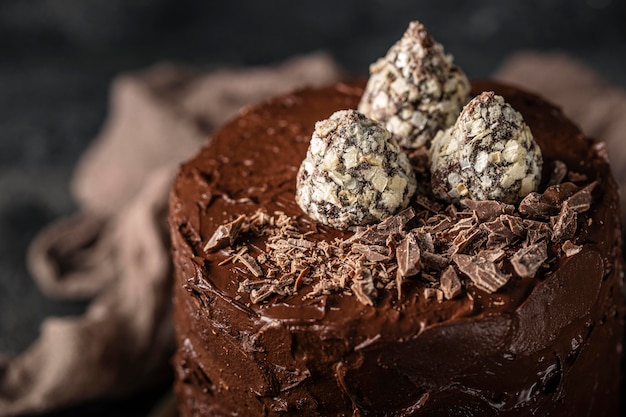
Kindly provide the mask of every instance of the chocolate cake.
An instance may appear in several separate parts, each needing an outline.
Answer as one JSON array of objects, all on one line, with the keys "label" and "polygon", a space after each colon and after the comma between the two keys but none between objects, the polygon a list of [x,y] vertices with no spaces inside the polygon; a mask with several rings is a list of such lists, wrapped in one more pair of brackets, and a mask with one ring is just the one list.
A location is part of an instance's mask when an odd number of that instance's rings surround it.
[{"label": "chocolate cake", "polygon": [[170,197],[170,222],[175,270],[174,315],[178,347],[174,360],[179,408],[181,416],[232,415],[257,416],[411,416],[415,415],[478,416],[577,415],[618,416],[622,329],[623,325],[621,231],[618,194],[602,144],[588,138],[554,106],[535,95],[496,82],[473,80],[468,96],[499,96],[522,116],[541,152],[541,182],[512,201],[474,199],[464,190],[451,202],[432,191],[438,178],[429,167],[431,159],[422,144],[441,140],[430,135],[417,146],[402,146],[417,181],[402,190],[415,190],[407,205],[363,225],[348,223],[328,225],[305,213],[296,200],[298,174],[313,135],[320,120],[328,119],[338,110],[357,109],[366,89],[364,81],[347,82],[319,89],[305,89],[247,108],[213,135],[205,148],[181,167]]}]

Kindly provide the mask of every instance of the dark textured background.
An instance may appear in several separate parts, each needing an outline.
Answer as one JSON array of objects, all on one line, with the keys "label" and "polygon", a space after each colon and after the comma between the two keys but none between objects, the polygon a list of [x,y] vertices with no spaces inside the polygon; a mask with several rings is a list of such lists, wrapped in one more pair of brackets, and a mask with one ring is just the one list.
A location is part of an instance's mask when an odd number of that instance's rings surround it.
[{"label": "dark textured background", "polygon": [[[291,0],[263,1],[121,0],[0,0],[0,353],[19,353],[37,337],[40,320],[49,315],[70,315],[82,312],[85,303],[46,299],[37,289],[26,271],[24,258],[28,243],[44,225],[75,210],[67,186],[74,165],[106,119],[109,82],[119,73],[168,60],[205,69],[274,63],[291,56],[318,50],[328,50],[342,65],[356,75],[366,75],[369,64],[384,53],[400,37],[410,20],[420,19],[470,77],[488,77],[509,53],[526,49],[566,52],[588,64],[610,82],[626,88],[626,1],[611,0],[476,1],[470,3],[450,0],[427,1],[403,0],[320,0],[302,3]],[[56,415],[145,415],[161,392],[149,392],[139,398],[82,406]]]}]

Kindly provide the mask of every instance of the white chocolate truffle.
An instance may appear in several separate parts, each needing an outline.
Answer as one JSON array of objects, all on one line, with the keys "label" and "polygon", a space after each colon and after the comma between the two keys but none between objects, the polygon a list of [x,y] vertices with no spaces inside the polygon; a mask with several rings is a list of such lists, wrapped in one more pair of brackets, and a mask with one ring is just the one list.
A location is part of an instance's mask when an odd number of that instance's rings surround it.
[{"label": "white chocolate truffle", "polygon": [[360,225],[375,223],[407,207],[416,187],[415,175],[408,159],[388,130],[378,123],[354,110],[342,110],[334,113],[330,118],[316,123],[307,154],[301,165],[297,176],[296,201],[303,211],[315,220],[337,229],[348,230]]},{"label": "white chocolate truffle", "polygon": [[417,148],[429,144],[439,130],[452,126],[462,109],[469,99],[470,85],[468,79],[461,69],[454,65],[452,56],[444,52],[444,48],[429,35],[421,23],[414,21],[409,26],[403,37],[390,48],[386,55],[370,66],[370,77],[359,105],[358,110],[371,118],[380,122],[390,131],[401,146],[408,148]]},{"label": "white chocolate truffle", "polygon": [[439,133],[433,141],[430,151],[431,177],[433,192],[441,199],[452,202],[465,198],[476,200],[495,200],[510,204],[518,202],[529,193],[536,190],[541,180],[542,154],[522,116],[500,97],[493,92],[484,92],[468,103],[460,115],[453,127]]}]

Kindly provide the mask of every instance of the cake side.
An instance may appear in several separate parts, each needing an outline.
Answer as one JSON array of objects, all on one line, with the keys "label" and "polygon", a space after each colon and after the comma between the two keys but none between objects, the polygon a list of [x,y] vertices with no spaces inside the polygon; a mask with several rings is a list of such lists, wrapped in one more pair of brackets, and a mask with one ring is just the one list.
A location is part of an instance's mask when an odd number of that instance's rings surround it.
[{"label": "cake side", "polygon": [[[473,93],[494,89],[523,114],[548,160],[562,160],[572,171],[587,177],[584,184],[598,180],[591,209],[579,217],[578,254],[561,258],[540,277],[510,280],[502,291],[491,294],[470,288],[463,296],[441,302],[423,298],[424,281],[415,280],[404,283],[400,301],[395,291],[384,291],[374,306],[363,305],[354,296],[338,293],[307,299],[298,294],[285,298],[271,298],[257,306],[238,290],[240,282],[254,276],[241,264],[220,264],[227,256],[220,252],[208,254],[202,249],[217,227],[242,214],[253,214],[258,208],[303,217],[294,200],[296,171],[306,152],[314,123],[340,109],[355,108],[362,92],[362,84],[343,84],[319,90],[305,90],[250,108],[215,134],[209,146],[182,168],[169,201],[175,270],[175,321],[179,348],[174,362],[177,370],[177,390],[183,415],[215,414],[278,415],[297,412],[302,415],[381,414],[407,415],[436,413],[444,408],[451,415],[473,412],[483,415],[567,415],[568,410],[589,410],[595,415],[613,415],[617,407],[621,332],[621,243],[617,192],[607,163],[601,156],[596,143],[588,139],[555,108],[539,98],[502,85],[479,81],[473,83]],[[329,241],[351,235],[303,220],[319,239]],[[263,248],[263,238],[250,238],[247,246]]]}]

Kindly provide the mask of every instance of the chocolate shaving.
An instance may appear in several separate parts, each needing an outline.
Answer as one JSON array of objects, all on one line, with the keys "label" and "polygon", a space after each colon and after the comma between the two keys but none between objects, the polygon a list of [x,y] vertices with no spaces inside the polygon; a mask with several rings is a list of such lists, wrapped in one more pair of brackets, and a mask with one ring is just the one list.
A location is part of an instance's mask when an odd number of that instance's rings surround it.
[{"label": "chocolate shaving", "polygon": [[255,277],[259,277],[263,276],[263,271],[256,261],[251,255],[245,253],[237,256],[236,255],[236,259],[247,267],[248,269]]},{"label": "chocolate shaving", "polygon": [[[403,283],[409,276],[420,280],[428,297],[449,300],[463,292],[463,286],[470,282],[477,288],[492,293],[497,291],[511,279],[504,271],[510,271],[521,277],[536,277],[545,265],[554,262],[557,256],[573,256],[583,248],[573,243],[578,224],[578,214],[590,209],[595,182],[582,187],[568,182],[549,186],[543,194],[531,193],[521,202],[516,212],[514,206],[494,201],[465,201],[463,210],[451,205],[445,207],[431,200],[428,194],[421,195],[417,204],[374,225],[359,227],[350,238],[320,241],[310,236],[318,232],[311,224],[297,217],[290,217],[280,212],[268,213],[261,211],[238,218],[218,228],[206,250],[230,247],[219,265],[235,262],[243,264],[242,274],[250,276],[240,282],[239,291],[250,294],[250,303],[261,303],[273,297],[289,296],[300,292],[305,299],[335,293],[351,294],[366,305],[375,305],[380,290],[390,291],[395,288],[401,300]],[[262,248],[245,243],[247,235],[264,236],[266,246]],[[560,246],[561,251],[547,251]]]},{"label": "chocolate shaving", "polygon": [[579,187],[570,182],[549,186],[543,194],[533,193],[528,194],[520,203],[518,210],[522,214],[530,218],[546,220],[558,214],[564,201],[574,194],[579,191]]},{"label": "chocolate shaving", "polygon": [[[293,274],[289,274],[278,280],[265,281],[257,288],[252,289],[250,292],[250,301],[253,303],[259,303],[274,295],[290,295],[292,292],[290,287],[294,282],[294,278]],[[240,290],[241,292],[241,285]]]},{"label": "chocolate shaving", "polygon": [[442,274],[440,280],[440,286],[444,297],[448,300],[453,299],[461,293],[461,282],[453,266],[449,266]]},{"label": "chocolate shaving", "polygon": [[564,183],[553,185],[547,188],[546,189],[541,196],[542,200],[546,202],[547,204],[551,204],[556,207],[574,193],[580,189],[576,184],[569,182],[564,182]]},{"label": "chocolate shaving", "polygon": [[302,284],[306,275],[310,272],[310,268],[304,268],[306,269],[301,270],[296,279],[294,283],[293,290],[295,292],[297,292]]},{"label": "chocolate shaving", "polygon": [[374,225],[375,229],[389,233],[400,233],[405,226],[415,217],[415,213],[414,208],[410,207],[401,211],[395,215],[388,217],[375,226]]},{"label": "chocolate shaving", "polygon": [[299,238],[289,238],[287,239],[287,243],[296,247],[309,249],[314,247],[315,246],[314,242],[305,239],[301,237]]},{"label": "chocolate shaving", "polygon": [[415,199],[416,203],[420,206],[424,208],[434,214],[440,213],[442,210],[442,205],[436,202],[425,197],[424,195],[418,194]]},{"label": "chocolate shaving", "polygon": [[561,210],[558,216],[551,219],[551,221],[553,228],[552,241],[556,242],[560,242],[568,239],[572,239],[575,235],[577,227],[577,212],[569,207],[567,200],[562,206]]},{"label": "chocolate shaving", "polygon": [[535,192],[530,192],[520,203],[518,209],[520,213],[530,218],[537,219],[547,219],[558,211],[558,209],[552,205],[542,201],[542,195]]},{"label": "chocolate shaving", "polygon": [[495,264],[486,259],[481,257],[462,254],[457,254],[451,257],[461,272],[467,276],[474,284],[478,288],[490,293],[494,293],[508,282],[509,277],[498,270]]},{"label": "chocolate shaving", "polygon": [[378,229],[372,226],[364,228],[358,228],[353,236],[345,242],[346,245],[350,244],[354,242],[362,242],[366,244],[379,245],[384,245],[389,235],[387,231]]},{"label": "chocolate shaving", "polygon": [[562,245],[561,247],[566,257],[570,257],[578,253],[582,250],[582,246],[577,245],[573,243],[569,240],[566,240]]},{"label": "chocolate shaving", "polygon": [[484,237],[484,232],[480,229],[474,226],[474,228],[463,230],[459,233],[453,241],[449,251],[449,255],[453,255],[457,253],[472,252],[468,249],[472,246],[480,246],[480,244],[476,245],[475,243],[480,240],[480,238]]},{"label": "chocolate shaving", "polygon": [[351,248],[352,253],[362,254],[368,260],[374,262],[381,262],[390,260],[392,258],[388,252],[388,248],[386,247],[375,245],[353,244]]},{"label": "chocolate shaving", "polygon": [[480,228],[486,231],[488,237],[487,240],[487,248],[501,248],[509,245],[518,238],[505,221],[501,215],[500,217],[490,222],[481,224]]},{"label": "chocolate shaving", "polygon": [[460,202],[473,211],[480,222],[486,222],[491,221],[504,214],[513,214],[516,208],[512,205],[503,203],[493,200],[483,200],[481,201],[468,199],[464,199]]},{"label": "chocolate shaving", "polygon": [[523,219],[523,225],[526,230],[526,244],[531,245],[540,241],[550,239],[552,231],[550,227],[547,223],[528,219]]},{"label": "chocolate shaving", "polygon": [[219,226],[213,234],[203,249],[204,251],[209,252],[221,249],[233,245],[238,235],[242,225],[247,216],[241,215],[236,219],[228,223]]},{"label": "chocolate shaving", "polygon": [[474,218],[465,218],[456,222],[453,226],[448,229],[437,235],[438,239],[440,239],[448,242],[452,242],[461,232],[469,229],[472,230],[476,228],[476,223]]},{"label": "chocolate shaving", "polygon": [[505,223],[509,229],[515,236],[520,237],[526,237],[526,230],[523,223],[523,219],[517,216],[508,215],[504,215],[500,217]]},{"label": "chocolate shaving", "polygon": [[597,181],[586,186],[569,197],[566,202],[570,209],[574,210],[578,213],[584,212],[590,209],[592,201],[591,193],[597,184]]},{"label": "chocolate shaving", "polygon": [[512,256],[511,261],[515,271],[520,277],[534,277],[540,266],[544,263],[548,256],[547,253],[547,243],[544,241],[520,249]]},{"label": "chocolate shaving", "polygon": [[398,273],[403,277],[407,277],[415,275],[420,271],[420,250],[415,236],[410,232],[400,243],[396,249],[396,255],[398,267]]},{"label": "chocolate shaving", "polygon": [[431,234],[439,235],[450,228],[454,222],[450,218],[438,215],[428,219],[427,222]]},{"label": "chocolate shaving", "polygon": [[376,290],[373,281],[371,272],[367,269],[359,269],[357,275],[352,283],[351,288],[355,295],[363,304],[373,306],[374,304],[373,298],[374,298],[376,294]]},{"label": "chocolate shaving", "polygon": [[421,251],[435,252],[435,248],[432,235],[431,233],[424,230],[424,228],[416,228],[411,231],[417,241],[419,247]]},{"label": "chocolate shaving", "polygon": [[503,249],[500,248],[496,249],[484,249],[478,252],[476,256],[486,259],[487,261],[495,263],[501,261],[504,256],[506,252]]}]

